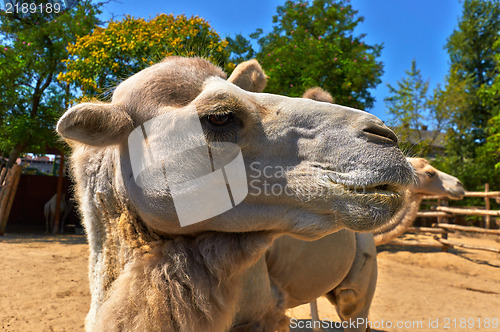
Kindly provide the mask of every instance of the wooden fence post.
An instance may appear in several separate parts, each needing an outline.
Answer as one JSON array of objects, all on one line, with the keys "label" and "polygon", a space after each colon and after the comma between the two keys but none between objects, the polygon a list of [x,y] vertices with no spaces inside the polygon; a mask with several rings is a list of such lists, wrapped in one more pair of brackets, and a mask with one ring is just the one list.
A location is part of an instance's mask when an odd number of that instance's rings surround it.
[{"label": "wooden fence post", "polygon": [[2,167],[0,173],[0,188],[3,184],[4,180],[6,176],[7,171],[7,167]]},{"label": "wooden fence post", "polygon": [[[64,159],[64,154],[65,153],[61,152],[59,166],[59,171],[57,187],[56,198],[56,203],[54,221],[54,227],[52,231],[54,234],[59,233],[59,228],[61,224],[60,221],[60,208],[61,204],[62,186],[63,179]],[[55,158],[54,161],[55,163]]]},{"label": "wooden fence post", "polygon": [[0,235],[4,235],[5,230],[17,189],[21,175],[22,167],[16,164],[15,163],[10,170],[6,178],[5,186],[2,187],[0,194]]},{"label": "wooden fence post", "polygon": [[[486,216],[485,217],[485,223],[484,227],[487,229],[490,229],[491,227],[491,220],[489,215],[488,215]],[[490,210],[490,201],[488,196],[486,196],[484,197],[485,203],[485,208],[486,210]],[[485,186],[485,192],[487,193],[489,190],[489,183],[486,183]]]},{"label": "wooden fence post", "polygon": [[[449,204],[448,199],[446,198],[441,198],[443,199],[439,199],[438,202],[439,206],[448,206]],[[443,223],[449,223],[449,221],[448,217],[438,217],[438,224]],[[449,248],[449,245],[443,243],[442,251],[444,252],[448,252]],[[449,233],[445,232],[441,234],[441,238],[445,240],[449,239],[448,238],[448,234]]]}]

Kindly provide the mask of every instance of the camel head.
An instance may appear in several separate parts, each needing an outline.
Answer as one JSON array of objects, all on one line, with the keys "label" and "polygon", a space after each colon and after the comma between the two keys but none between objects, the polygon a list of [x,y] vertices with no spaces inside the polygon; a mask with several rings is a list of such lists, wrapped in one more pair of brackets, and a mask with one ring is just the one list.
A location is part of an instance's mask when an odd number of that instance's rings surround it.
[{"label": "camel head", "polygon": [[[413,171],[398,147],[396,135],[375,116],[356,109],[304,99],[246,91],[238,86],[263,86],[247,80],[260,80],[259,75],[246,75],[247,79],[231,76],[227,82],[222,71],[207,61],[199,58],[170,57],[130,77],[117,87],[110,103],[83,103],[70,108],[58,122],[57,130],[74,148],[74,172],[82,173],[80,182],[92,183],[84,177],[107,177],[92,180],[104,191],[108,190],[133,209],[147,226],[161,234],[195,234],[208,231],[232,232],[273,231],[308,238],[315,238],[345,228],[361,231],[369,231],[389,221],[402,205],[404,192],[413,178]],[[199,222],[181,226],[179,207],[194,213],[201,209],[218,210],[229,193],[232,198],[227,209]],[[196,192],[201,178],[206,180],[203,192]],[[211,178],[216,172],[223,180],[223,185]],[[182,197],[192,197],[190,201],[176,201],[177,193]]]},{"label": "camel head", "polygon": [[419,181],[409,189],[414,193],[428,195],[437,195],[446,196],[451,199],[462,199],[465,193],[462,183],[455,177],[439,170],[430,165],[426,159],[422,158],[406,158],[414,168]]}]

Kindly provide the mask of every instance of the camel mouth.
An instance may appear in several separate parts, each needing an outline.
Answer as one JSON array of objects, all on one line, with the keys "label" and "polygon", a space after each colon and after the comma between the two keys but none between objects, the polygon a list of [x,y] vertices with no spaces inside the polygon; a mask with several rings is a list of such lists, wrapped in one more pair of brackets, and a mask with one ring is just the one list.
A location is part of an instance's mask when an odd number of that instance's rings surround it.
[{"label": "camel mouth", "polygon": [[455,200],[460,200],[464,198],[465,192],[461,191],[448,191],[447,194],[448,198]]},{"label": "camel mouth", "polygon": [[403,186],[397,184],[387,183],[382,183],[384,184],[379,184],[370,186],[366,186],[365,189],[366,194],[401,194],[403,190]]},{"label": "camel mouth", "polygon": [[342,223],[350,230],[362,232],[371,231],[378,228],[391,221],[393,217],[403,206],[405,197],[406,187],[400,184],[388,183],[381,183],[368,186],[364,186],[362,192],[358,186],[357,188],[336,183],[335,186],[340,186],[345,193],[345,200],[343,200],[347,207],[342,213],[344,217]]},{"label": "camel mouth", "polygon": [[[355,231],[369,231],[376,229],[390,221],[397,212],[402,208],[404,201],[406,189],[405,185],[401,183],[390,181],[377,182],[358,184],[348,183],[344,183],[330,179],[330,185],[336,189],[337,198],[340,202],[334,205],[336,208],[336,213],[340,213],[342,217],[341,223],[348,229]],[[330,197],[334,200],[336,198]]]},{"label": "camel mouth", "polygon": [[339,186],[346,192],[355,195],[394,195],[401,196],[406,188],[406,186],[402,183],[391,181],[383,181],[371,182],[356,180],[355,178],[349,177],[344,176],[336,172],[328,172],[327,175],[328,180],[334,185]]},{"label": "camel mouth", "polygon": [[350,181],[337,181],[340,179],[334,179],[330,176],[328,176],[329,181],[332,186],[340,189],[340,194],[368,204],[373,203],[386,203],[391,211],[394,206],[399,206],[403,200],[406,186],[400,183],[385,181],[387,182],[363,183],[353,183]]},{"label": "camel mouth", "polygon": [[328,165],[324,165],[317,163],[310,165],[322,174],[332,184],[340,186],[347,191],[356,194],[373,194],[377,193],[384,194],[391,193],[402,194],[415,178],[413,172],[406,174],[405,169],[396,171],[378,170],[374,171],[370,170],[348,170],[336,169]]},{"label": "camel mouth", "polygon": [[404,187],[398,184],[388,183],[384,183],[373,185],[367,185],[357,186],[347,185],[340,183],[334,183],[341,186],[347,192],[355,196],[362,197],[364,196],[371,199],[377,199],[375,198],[391,200],[395,199],[398,200],[403,198]]}]

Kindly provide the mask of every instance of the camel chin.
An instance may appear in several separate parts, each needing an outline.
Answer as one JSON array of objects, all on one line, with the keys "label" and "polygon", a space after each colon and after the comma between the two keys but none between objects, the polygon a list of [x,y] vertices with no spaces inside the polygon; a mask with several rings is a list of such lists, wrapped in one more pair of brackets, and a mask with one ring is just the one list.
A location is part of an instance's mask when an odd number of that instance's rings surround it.
[{"label": "camel chin", "polygon": [[[343,225],[345,225],[347,229],[360,232],[366,232],[371,231],[387,223],[392,219],[396,212],[400,210],[403,205],[404,199],[404,193],[400,190],[387,190],[367,189],[365,193],[350,193],[350,198],[343,207],[338,206],[339,212],[342,208],[343,213],[337,212]],[[356,214],[355,218],[349,217]]]}]

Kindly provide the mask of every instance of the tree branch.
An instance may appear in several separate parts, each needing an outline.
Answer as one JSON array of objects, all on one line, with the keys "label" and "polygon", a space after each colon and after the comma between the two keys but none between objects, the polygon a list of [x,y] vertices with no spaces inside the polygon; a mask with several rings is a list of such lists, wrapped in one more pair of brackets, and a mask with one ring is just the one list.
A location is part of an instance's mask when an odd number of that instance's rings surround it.
[{"label": "tree branch", "polygon": [[41,80],[42,82],[41,78],[37,81],[37,85],[33,94],[32,107],[30,115],[33,117],[37,114],[38,108],[40,104],[41,98],[43,93],[48,87],[51,83],[53,79],[53,74],[49,73],[44,83],[42,85]]}]

